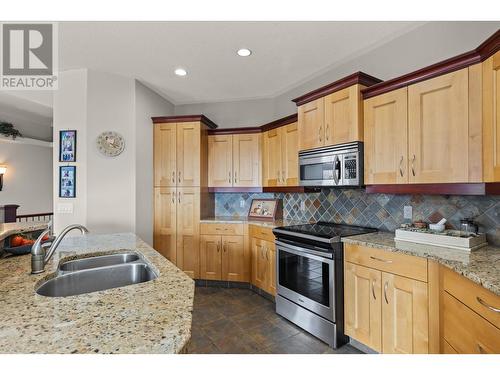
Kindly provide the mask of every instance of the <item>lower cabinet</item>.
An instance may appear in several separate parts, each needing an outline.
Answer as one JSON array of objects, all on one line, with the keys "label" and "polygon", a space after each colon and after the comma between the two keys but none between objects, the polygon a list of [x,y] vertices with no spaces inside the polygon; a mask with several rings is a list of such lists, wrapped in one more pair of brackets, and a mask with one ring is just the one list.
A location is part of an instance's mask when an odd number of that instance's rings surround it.
[{"label": "lower cabinet", "polygon": [[245,238],[243,234],[243,224],[237,224],[233,225],[229,224],[204,224],[201,225],[200,248],[200,279],[245,282],[249,282],[250,255],[247,247],[245,244]]},{"label": "lower cabinet", "polygon": [[277,283],[276,278],[276,248],[274,242],[274,235],[271,228],[254,225],[249,225],[249,233],[251,245],[252,261],[252,284],[261,289],[274,296],[276,295],[276,287]]},{"label": "lower cabinet", "polygon": [[199,188],[184,187],[162,187],[160,188],[155,188],[154,203],[155,210],[154,231],[154,243],[153,247],[192,278],[197,278],[199,273],[199,229],[200,207],[200,192]]},{"label": "lower cabinet", "polygon": [[[379,250],[345,244],[344,285],[344,296],[345,334],[381,353],[397,353],[401,354],[428,353],[429,349],[429,330],[428,313],[429,309],[428,284],[424,281],[400,275],[406,274],[426,280],[428,276],[420,271],[420,260],[426,264],[427,260],[399,254],[387,252],[382,256]],[[414,263],[412,268],[407,268],[407,264]],[[408,258],[406,263],[403,257]]]},{"label": "lower cabinet", "polygon": [[441,265],[440,274],[442,287],[440,291],[442,324],[441,351],[445,353],[472,354],[500,354],[500,297],[449,269]]}]

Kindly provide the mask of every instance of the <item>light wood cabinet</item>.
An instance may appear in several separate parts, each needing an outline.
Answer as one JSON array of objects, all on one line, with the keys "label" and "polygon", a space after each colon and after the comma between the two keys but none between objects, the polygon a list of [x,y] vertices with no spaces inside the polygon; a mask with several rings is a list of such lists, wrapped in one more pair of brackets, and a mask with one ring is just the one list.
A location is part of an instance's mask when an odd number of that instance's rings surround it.
[{"label": "light wood cabinet", "polygon": [[154,130],[154,182],[156,187],[182,186],[193,187],[200,186],[201,134],[201,125],[197,122],[188,122],[184,123],[174,123],[156,124]]},{"label": "light wood cabinet", "polygon": [[252,187],[261,185],[261,144],[261,138],[260,134],[241,134],[239,135],[233,135],[233,186],[238,187]]},{"label": "light wood cabinet", "polygon": [[383,298],[382,301],[382,325],[383,329],[382,340],[382,352],[389,354],[421,354],[428,353],[428,306],[427,283],[383,272],[382,277]]},{"label": "light wood cabinet", "polygon": [[[415,257],[352,244],[345,244],[344,283],[344,298],[345,328],[346,334],[355,339],[382,353],[429,353],[429,307],[427,265],[427,260]],[[417,279],[404,276],[400,274],[411,276]]]},{"label": "light wood cabinet", "polygon": [[244,236],[222,236],[222,280],[245,282],[249,281],[248,276],[249,262],[249,258],[247,254],[245,254],[244,241]]},{"label": "light wood cabinet", "polygon": [[[250,255],[249,250],[245,246],[245,240],[242,229],[242,225],[238,224],[207,224],[203,223],[200,228],[201,233],[200,242],[200,278],[208,280],[218,280],[244,282],[250,281],[249,276],[250,272]],[[236,233],[240,235],[231,235],[231,232]]]},{"label": "light wood cabinet", "polygon": [[356,141],[363,141],[363,104],[360,89],[361,85],[352,85],[352,86],[335,92],[324,97],[325,121],[325,140],[324,145],[332,145],[346,143]]},{"label": "light wood cabinet", "polygon": [[215,135],[209,136],[209,187],[251,187],[260,186],[261,180],[261,143],[260,134],[255,133],[253,134],[223,135]]},{"label": "light wood cabinet", "polygon": [[163,124],[159,124],[154,127],[154,187],[168,187],[177,185],[177,163],[176,165],[177,124],[173,123],[167,123]]},{"label": "light wood cabinet", "polygon": [[192,278],[198,278],[199,272],[199,231],[200,209],[200,193],[199,188],[177,188],[177,266]]},{"label": "light wood cabinet", "polygon": [[164,188],[156,187],[154,195],[154,235],[153,244],[154,248],[173,263],[176,264],[176,252],[177,248],[176,243],[177,221],[177,190],[174,188]]},{"label": "light wood cabinet", "polygon": [[209,136],[209,186],[218,187],[232,187],[232,164],[233,160],[232,135],[215,135],[213,136]]},{"label": "light wood cabinet", "polygon": [[381,288],[381,271],[375,270],[347,262],[345,263],[344,284],[344,291],[346,296],[344,305],[345,313],[345,333],[378,352],[381,352],[381,332],[382,328],[381,305],[382,301]]},{"label": "light wood cabinet", "polygon": [[408,182],[408,160],[407,151],[408,137],[407,114],[407,87],[367,99],[364,103],[364,150],[365,172],[364,176],[366,184],[400,184]]},{"label": "light wood cabinet", "polygon": [[306,150],[324,146],[325,136],[325,128],[324,123],[325,119],[324,108],[324,98],[320,98],[304,104],[298,107],[298,124],[299,146],[299,150]]},{"label": "light wood cabinet", "polygon": [[263,186],[298,186],[298,127],[296,122],[285,126],[267,131],[263,135]]},{"label": "light wood cabinet", "polygon": [[483,106],[482,110],[483,128],[483,158],[484,182],[500,182],[500,52],[498,52],[483,62],[482,67],[482,92]]},{"label": "light wood cabinet", "polygon": [[252,284],[272,295],[276,295],[276,250],[274,242],[274,236],[271,229],[251,225],[249,231],[251,244],[252,262]]},{"label": "light wood cabinet", "polygon": [[468,157],[469,132],[468,111],[468,69],[463,69],[458,71],[444,75],[409,86],[408,91],[408,135],[409,179],[409,183],[442,183],[469,182]]},{"label": "light wood cabinet", "polygon": [[207,280],[221,280],[222,261],[221,250],[222,245],[221,236],[213,235],[200,235],[200,278]]},{"label": "light wood cabinet", "polygon": [[205,193],[201,194],[202,189],[206,190],[207,180],[206,171],[208,167],[208,143],[207,134],[208,128],[205,123],[197,121],[185,121],[181,118],[166,118],[161,118],[162,122],[156,122],[154,126],[154,236],[154,248],[171,261],[192,278],[198,278],[200,269],[199,236],[199,224],[202,206],[207,213],[211,208],[210,200]]}]

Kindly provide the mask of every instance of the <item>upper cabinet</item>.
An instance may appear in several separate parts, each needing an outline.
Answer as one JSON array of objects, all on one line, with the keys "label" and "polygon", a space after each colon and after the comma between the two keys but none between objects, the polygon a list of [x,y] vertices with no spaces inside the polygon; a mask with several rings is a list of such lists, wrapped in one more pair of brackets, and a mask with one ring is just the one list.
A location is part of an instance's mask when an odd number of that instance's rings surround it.
[{"label": "upper cabinet", "polygon": [[263,164],[263,186],[267,187],[280,186],[298,186],[298,127],[296,122],[277,128],[269,130],[263,133],[263,156],[262,160]]},{"label": "upper cabinet", "polygon": [[298,112],[299,146],[299,150],[304,150],[325,146],[325,136],[324,115],[325,117],[324,108],[324,99],[320,98],[302,105],[298,107]]},{"label": "upper cabinet", "polygon": [[409,183],[443,183],[468,182],[469,145],[468,89],[468,68],[457,71],[409,86],[408,91],[408,135]]},{"label": "upper cabinet", "polygon": [[209,154],[209,187],[251,187],[260,186],[261,176],[261,161],[260,157],[261,149],[261,135],[258,133],[245,134],[211,135],[208,142]]},{"label": "upper cabinet", "polygon": [[293,100],[298,106],[298,126],[299,150],[306,150],[321,147],[357,141],[363,141],[363,113],[361,89],[381,81],[364,73],[359,72],[354,74]]},{"label": "upper cabinet", "polygon": [[500,52],[497,53],[485,60],[482,65],[482,86],[483,108],[482,114],[483,116],[483,147],[484,179],[485,182],[500,182]]},{"label": "upper cabinet", "polygon": [[399,184],[408,182],[408,168],[407,145],[408,139],[407,116],[407,88],[403,88],[368,99],[364,103],[364,120],[365,184]]},{"label": "upper cabinet", "polygon": [[196,187],[200,185],[201,131],[201,126],[200,122],[184,122],[180,123],[157,123],[154,128],[154,187],[171,187],[175,186]]},{"label": "upper cabinet", "polygon": [[356,141],[363,141],[363,112],[362,99],[360,89],[361,85],[354,85],[328,95],[324,98],[325,120],[325,145],[330,145],[339,144]]}]

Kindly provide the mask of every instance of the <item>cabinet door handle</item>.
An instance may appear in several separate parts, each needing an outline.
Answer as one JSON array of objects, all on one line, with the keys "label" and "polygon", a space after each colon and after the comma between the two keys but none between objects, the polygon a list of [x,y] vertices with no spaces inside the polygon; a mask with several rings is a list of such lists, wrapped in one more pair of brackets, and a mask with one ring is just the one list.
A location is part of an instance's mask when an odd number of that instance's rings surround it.
[{"label": "cabinet door handle", "polygon": [[319,136],[319,142],[323,141],[322,140],[321,134],[322,130],[322,126],[320,126],[318,134]]},{"label": "cabinet door handle", "polygon": [[404,158],[402,155],[401,158],[399,165],[399,168],[400,176],[403,177],[402,163],[403,163]]},{"label": "cabinet door handle", "polygon": [[175,183],[175,171],[173,171],[172,174],[172,183]]},{"label": "cabinet door handle", "polygon": [[223,247],[223,252],[226,253],[227,249],[227,242],[224,242]]},{"label": "cabinet door handle", "polygon": [[228,182],[231,183],[231,173],[229,170],[228,177]]},{"label": "cabinet door handle", "polygon": [[219,254],[220,248],[220,242],[217,242],[217,251]]},{"label": "cabinet door handle", "polygon": [[286,183],[286,178],[285,171],[282,171],[282,182],[285,183]]},{"label": "cabinet door handle", "polygon": [[375,289],[375,280],[372,280],[372,293],[374,300],[376,300]]},{"label": "cabinet door handle", "polygon": [[237,183],[237,171],[234,171],[234,183]]},{"label": "cabinet door handle", "polygon": [[280,172],[278,169],[277,174],[277,181],[280,182],[281,182]]},{"label": "cabinet door handle", "polygon": [[389,263],[389,264],[393,262],[392,260],[386,260],[379,258],[371,256],[370,255],[370,259],[376,260],[381,262],[388,263]]},{"label": "cabinet door handle", "polygon": [[417,175],[415,173],[414,165],[416,157],[414,153],[413,155],[412,162],[411,170],[412,168],[412,174],[413,176]]},{"label": "cabinet door handle", "polygon": [[175,194],[176,193],[172,194],[172,203],[175,204]]},{"label": "cabinet door handle", "polygon": [[328,142],[329,139],[328,134],[329,129],[329,125],[327,122],[325,133],[325,138]]},{"label": "cabinet door handle", "polygon": [[178,174],[178,181],[180,184],[181,180],[181,171],[179,171]]},{"label": "cabinet door handle", "polygon": [[492,311],[498,313],[500,313],[500,308],[497,308],[492,306],[488,304],[483,300],[479,297],[476,297],[476,300],[482,305]]},{"label": "cabinet door handle", "polygon": [[388,303],[389,305],[388,297],[387,299],[387,294],[388,282],[385,282],[384,287],[384,297],[387,305]]},{"label": "cabinet door handle", "polygon": [[178,203],[181,203],[181,194],[182,193],[178,192]]}]

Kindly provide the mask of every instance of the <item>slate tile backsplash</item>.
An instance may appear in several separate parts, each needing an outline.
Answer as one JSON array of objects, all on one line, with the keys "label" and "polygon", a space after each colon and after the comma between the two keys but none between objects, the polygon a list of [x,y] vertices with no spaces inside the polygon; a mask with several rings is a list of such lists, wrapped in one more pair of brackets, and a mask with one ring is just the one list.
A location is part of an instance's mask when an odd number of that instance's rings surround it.
[{"label": "slate tile backsplash", "polygon": [[[452,228],[458,228],[460,219],[466,217],[473,217],[478,224],[481,232],[486,232],[489,243],[500,246],[500,196],[435,196],[411,195],[368,194],[362,189],[334,189],[324,188],[320,192],[303,194],[293,193],[215,193],[215,215],[220,216],[246,216],[253,198],[283,198],[284,218],[308,221],[327,221],[373,227],[387,231],[393,231],[406,221],[403,217],[403,206],[410,205],[413,209],[413,221],[420,220],[431,222],[436,222],[445,217],[448,221],[448,226]],[[305,202],[305,210],[301,211],[301,202]],[[240,207],[240,201],[244,201],[244,207]]]}]

